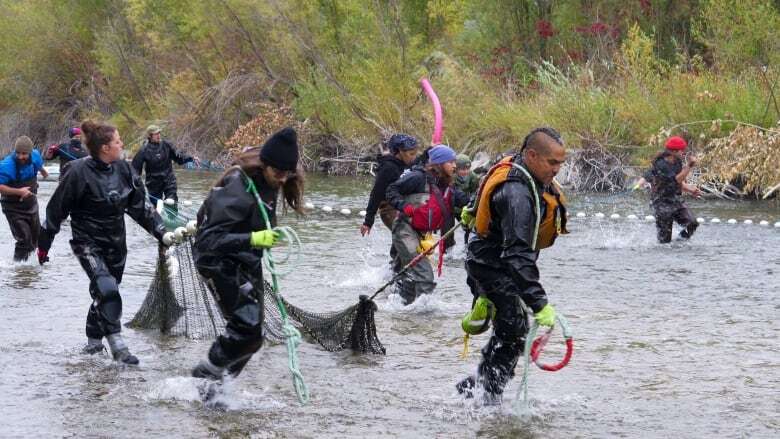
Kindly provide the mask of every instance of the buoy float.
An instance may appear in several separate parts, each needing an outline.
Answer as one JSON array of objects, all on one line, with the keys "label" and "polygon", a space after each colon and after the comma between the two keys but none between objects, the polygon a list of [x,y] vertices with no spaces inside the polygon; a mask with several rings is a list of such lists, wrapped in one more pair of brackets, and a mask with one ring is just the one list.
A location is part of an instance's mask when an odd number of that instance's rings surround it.
[{"label": "buoy float", "polygon": [[735,224],[738,222],[734,219],[730,219],[726,222],[729,224]]},{"label": "buoy float", "polygon": [[610,218],[613,219],[619,219],[620,217],[620,215],[616,213],[614,213],[610,215]]},{"label": "buoy float", "polygon": [[583,212],[579,212],[575,215],[577,216],[575,217],[582,218],[586,217],[586,214]]},{"label": "buoy float", "polygon": [[700,224],[705,223],[705,219],[701,217],[699,217],[695,220]]},{"label": "buoy float", "polygon": [[776,228],[780,228],[780,221],[776,222],[774,224],[775,229]]},{"label": "buoy float", "polygon": [[177,242],[181,242],[183,240],[186,233],[186,229],[183,227],[177,227],[174,231],[174,237]]},{"label": "buoy float", "polygon": [[310,202],[306,202],[304,205],[305,208],[308,209],[314,209],[314,204]]},{"label": "buoy float", "polygon": [[749,225],[753,224],[753,221],[749,219],[747,219],[743,221],[745,225]]},{"label": "buoy float", "polygon": [[342,208],[340,211],[341,214],[345,215],[349,215],[351,214],[351,210],[346,208]]},{"label": "buoy float", "polygon": [[176,202],[174,199],[168,198],[169,199],[165,199],[164,202],[165,205],[172,206],[176,204]]},{"label": "buoy float", "polygon": [[761,220],[759,224],[761,226],[768,226],[769,224],[769,222],[765,220]]},{"label": "buoy float", "polygon": [[604,218],[605,215],[603,213],[599,212],[600,213],[596,213],[595,216],[597,218]]},{"label": "buoy float", "polygon": [[322,209],[325,212],[332,212],[332,208],[329,206],[323,206]]},{"label": "buoy float", "polygon": [[645,220],[649,222],[655,220],[655,217],[652,215],[647,215],[646,217],[645,215]]},{"label": "buoy float", "polygon": [[717,218],[714,218],[709,222],[714,223],[720,223],[721,221],[721,220]]},{"label": "buoy float", "polygon": [[187,233],[191,234],[189,235],[193,235],[196,233],[197,229],[197,224],[196,220],[191,220],[187,222],[186,227]]},{"label": "buoy float", "polygon": [[366,212],[365,210],[361,210],[359,213],[359,214],[361,217],[365,217],[366,216]]},{"label": "buoy float", "polygon": [[630,213],[627,217],[627,219],[631,220],[635,220],[638,219],[637,215],[631,214]]},{"label": "buoy float", "polygon": [[186,206],[188,207],[193,205],[193,202],[190,200],[186,200],[182,202],[183,207],[184,206]]}]

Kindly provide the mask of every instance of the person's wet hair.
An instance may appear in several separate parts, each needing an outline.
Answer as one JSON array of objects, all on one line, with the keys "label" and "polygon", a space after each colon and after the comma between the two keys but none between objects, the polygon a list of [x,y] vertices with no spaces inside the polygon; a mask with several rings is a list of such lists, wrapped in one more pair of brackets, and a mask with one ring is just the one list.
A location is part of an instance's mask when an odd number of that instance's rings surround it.
[{"label": "person's wet hair", "polygon": [[108,144],[112,139],[117,127],[103,123],[90,120],[84,120],[81,125],[81,130],[84,137],[83,141],[93,158],[97,159],[99,155],[102,146]]}]

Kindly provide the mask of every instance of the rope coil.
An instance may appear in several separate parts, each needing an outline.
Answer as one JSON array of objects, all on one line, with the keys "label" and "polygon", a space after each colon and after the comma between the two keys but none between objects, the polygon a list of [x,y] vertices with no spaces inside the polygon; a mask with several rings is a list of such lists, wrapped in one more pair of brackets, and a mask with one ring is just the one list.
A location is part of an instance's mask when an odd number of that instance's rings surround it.
[{"label": "rope coil", "polygon": [[566,351],[564,357],[560,362],[553,364],[549,364],[543,363],[539,360],[539,356],[549,340],[552,334],[554,328],[550,328],[547,332],[535,339],[531,345],[530,358],[540,369],[553,372],[561,369],[566,366],[569,362],[573,353],[573,340],[570,327],[565,317],[559,315],[555,317],[561,327],[565,341]]},{"label": "rope coil", "polygon": [[267,229],[280,233],[288,243],[289,250],[283,259],[276,262],[269,249],[263,249],[263,263],[271,274],[272,280],[272,293],[282,318],[282,327],[285,338],[288,357],[288,367],[291,373],[294,388],[299,401],[303,406],[309,402],[309,391],[299,367],[297,348],[301,340],[301,333],[290,323],[287,311],[279,291],[277,278],[288,274],[293,268],[282,271],[276,269],[276,263],[285,264],[294,253],[299,257],[301,244],[297,234],[292,228],[286,226],[273,228],[264,204],[260,197],[253,181],[242,169],[238,168],[246,179],[247,185],[247,191],[253,195],[257,203]]},{"label": "rope coil", "polygon": [[566,345],[566,353],[562,361],[553,365],[544,364],[538,361],[538,358],[551,335],[554,327],[538,338],[536,337],[540,325],[535,321],[533,322],[525,340],[524,351],[524,368],[519,390],[515,402],[515,409],[518,414],[529,410],[528,399],[528,376],[531,360],[541,369],[547,371],[558,371],[567,365],[571,358],[573,351],[573,337],[571,329],[565,317],[561,313],[556,313],[556,321],[560,326],[562,330]]}]

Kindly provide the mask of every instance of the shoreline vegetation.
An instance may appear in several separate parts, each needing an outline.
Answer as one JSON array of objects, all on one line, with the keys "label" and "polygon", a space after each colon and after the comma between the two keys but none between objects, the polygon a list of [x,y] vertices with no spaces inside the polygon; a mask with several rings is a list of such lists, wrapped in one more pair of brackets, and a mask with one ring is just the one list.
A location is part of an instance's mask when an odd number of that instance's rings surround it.
[{"label": "shoreline vegetation", "polygon": [[574,190],[623,191],[672,134],[684,136],[701,160],[694,178],[709,192],[723,198],[780,199],[780,0],[640,0],[636,1],[536,0],[384,0],[270,0],[264,3],[245,0],[72,0],[0,0],[0,136],[0,145],[6,150],[17,135],[29,134],[39,146],[62,140],[68,127],[87,117],[107,119],[118,126],[131,151],[138,148],[147,124],[163,124],[164,136],[186,151],[226,164],[232,151],[258,143],[279,127],[290,124],[300,130],[306,168],[337,174],[368,173],[384,139],[395,132],[409,132],[428,144],[434,119],[418,80],[428,77],[444,109],[444,141],[461,153],[494,155],[514,149],[531,128],[546,124],[563,133],[572,154],[562,178]]}]

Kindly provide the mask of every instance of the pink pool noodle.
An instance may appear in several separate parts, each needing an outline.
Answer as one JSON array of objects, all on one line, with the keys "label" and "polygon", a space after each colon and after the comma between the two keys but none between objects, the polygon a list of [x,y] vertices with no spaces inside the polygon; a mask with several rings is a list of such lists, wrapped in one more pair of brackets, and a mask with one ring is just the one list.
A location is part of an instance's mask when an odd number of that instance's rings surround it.
[{"label": "pink pool noodle", "polygon": [[430,83],[426,78],[422,78],[420,81],[422,87],[427,95],[433,106],[435,123],[434,124],[434,130],[431,142],[432,145],[436,145],[441,143],[443,128],[443,122],[441,105],[437,96]]}]

